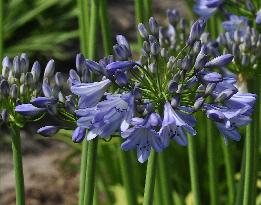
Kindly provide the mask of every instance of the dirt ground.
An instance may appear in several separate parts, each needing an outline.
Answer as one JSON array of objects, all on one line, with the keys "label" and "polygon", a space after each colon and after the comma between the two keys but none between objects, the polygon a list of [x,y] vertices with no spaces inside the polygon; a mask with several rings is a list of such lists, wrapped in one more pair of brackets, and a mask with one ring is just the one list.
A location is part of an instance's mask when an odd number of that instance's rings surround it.
[{"label": "dirt ground", "polygon": [[[61,167],[60,162],[63,160],[70,150],[68,146],[61,142],[50,140],[47,145],[34,139],[34,137],[24,133],[22,134],[24,173],[25,179],[26,205],[72,205],[77,204],[78,187],[79,179],[79,173],[71,172],[65,172]],[[0,147],[0,205],[15,205],[14,175],[12,164],[12,158],[10,144],[6,144],[1,146]],[[110,24],[114,26],[113,31],[114,35],[120,32],[123,34],[131,33],[130,37],[135,36],[134,27],[135,22],[134,18],[133,1],[127,1],[123,5],[122,1],[110,1],[109,8],[110,21],[116,23]],[[161,1],[155,0],[154,5],[155,16],[158,17],[164,15],[167,8],[175,8],[183,12],[183,15],[187,15],[185,7],[180,1],[168,0]]]}]

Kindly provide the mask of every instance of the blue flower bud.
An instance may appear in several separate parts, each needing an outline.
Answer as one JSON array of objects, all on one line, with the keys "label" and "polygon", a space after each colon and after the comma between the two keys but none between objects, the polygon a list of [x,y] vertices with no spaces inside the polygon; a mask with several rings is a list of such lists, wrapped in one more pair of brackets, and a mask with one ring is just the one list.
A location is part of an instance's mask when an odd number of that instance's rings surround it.
[{"label": "blue flower bud", "polygon": [[79,84],[81,81],[79,76],[75,70],[71,69],[70,68],[69,74],[69,78],[72,84],[72,85]]},{"label": "blue flower bud", "polygon": [[113,48],[114,53],[118,61],[119,60],[127,60],[130,56],[129,51],[125,46],[121,45],[114,45]]},{"label": "blue flower bud", "polygon": [[54,135],[61,129],[57,126],[46,126],[44,127],[43,127],[37,130],[37,133],[45,137],[49,137]]},{"label": "blue flower bud", "polygon": [[20,90],[20,96],[25,96],[27,91],[27,89],[25,85],[26,84],[24,84],[20,85],[20,87],[19,92]]},{"label": "blue flower bud", "polygon": [[52,95],[52,90],[47,80],[45,79],[43,82],[42,86],[42,90],[45,97],[49,97],[49,99]]},{"label": "blue flower bud", "polygon": [[151,63],[148,67],[150,72],[152,73],[156,73],[157,71],[157,65],[155,63]]},{"label": "blue flower bud", "polygon": [[205,95],[207,95],[211,94],[216,87],[217,84],[215,83],[208,83],[206,88],[205,91]]},{"label": "blue flower bud", "polygon": [[18,97],[18,88],[16,84],[12,84],[10,90],[10,95],[12,99],[16,100]]},{"label": "blue flower bud", "polygon": [[149,54],[151,51],[150,47],[151,49],[150,44],[148,41],[144,41],[143,43],[143,47],[142,47],[145,52]]},{"label": "blue flower bud", "polygon": [[225,90],[218,94],[218,95],[215,100],[215,102],[220,103],[220,102],[224,102],[226,100],[230,99],[237,91],[230,89],[225,89]]},{"label": "blue flower bud", "polygon": [[130,52],[130,46],[126,38],[122,35],[117,35],[116,38],[116,40],[119,45],[124,45]]},{"label": "blue flower bud", "polygon": [[55,62],[52,58],[47,64],[45,68],[44,74],[44,78],[49,78],[53,77],[55,70]]},{"label": "blue flower bud", "polygon": [[149,25],[151,33],[155,35],[158,34],[159,30],[159,27],[157,22],[154,17],[150,17],[149,21]]},{"label": "blue flower bud", "polygon": [[106,71],[107,71],[109,75],[114,75],[114,74],[116,71],[117,70],[127,71],[125,70],[132,68],[137,64],[135,62],[131,61],[117,61],[113,62],[107,65],[106,67]]},{"label": "blue flower bud", "polygon": [[261,24],[261,9],[259,9],[259,10],[256,14],[256,20],[255,18],[256,24]]},{"label": "blue flower bud", "polygon": [[177,10],[172,10],[168,9],[167,12],[167,16],[169,23],[175,25],[179,20],[180,16]]},{"label": "blue flower bud", "polygon": [[191,69],[192,67],[191,62],[192,64],[192,58],[191,60],[190,56],[185,56],[183,60],[182,59],[182,63],[181,66],[183,70],[187,71]]},{"label": "blue flower bud", "polygon": [[27,72],[25,75],[25,82],[24,80],[25,85],[28,85],[29,86],[33,84],[34,80],[33,81],[33,76],[31,72]]},{"label": "blue flower bud", "polygon": [[179,106],[180,100],[180,95],[176,95],[176,96],[172,98],[171,103],[171,105],[173,108],[177,108]]},{"label": "blue flower bud", "polygon": [[149,42],[150,44],[157,43],[158,43],[157,38],[155,36],[151,35],[149,35]]},{"label": "blue flower bud", "polygon": [[34,82],[36,82],[40,79],[41,71],[40,63],[37,61],[35,61],[32,67],[31,72],[32,73]]},{"label": "blue flower bud", "polygon": [[137,86],[135,86],[133,92],[134,98],[138,100],[142,98],[142,94],[141,89]]},{"label": "blue flower bud", "polygon": [[87,66],[90,70],[95,72],[102,73],[104,72],[102,66],[96,62],[95,61],[89,60],[87,58],[86,62]]},{"label": "blue flower bud", "polygon": [[140,23],[138,25],[138,30],[142,38],[147,39],[148,39],[149,35],[146,28],[144,24]]},{"label": "blue flower bud", "polygon": [[0,83],[0,91],[1,95],[6,96],[8,96],[10,91],[10,87],[8,81],[4,80],[3,79]]},{"label": "blue flower bud", "polygon": [[128,84],[128,79],[126,74],[120,70],[116,70],[115,75],[116,83],[120,86],[124,86]]},{"label": "blue flower bud", "polygon": [[55,75],[55,82],[58,87],[62,87],[64,82],[64,78],[62,73],[61,72],[57,72]]},{"label": "blue flower bud", "polygon": [[159,54],[160,52],[160,46],[158,42],[154,42],[156,43],[152,43],[150,48],[151,52],[151,54],[155,56]]},{"label": "blue flower bud", "polygon": [[82,142],[86,134],[86,130],[85,128],[77,127],[74,131],[72,135],[72,141],[76,143],[78,143]]},{"label": "blue flower bud", "polygon": [[16,106],[15,111],[21,114],[21,115],[28,116],[34,116],[40,113],[45,111],[47,109],[43,108],[38,108],[36,107],[31,104],[23,104]]},{"label": "blue flower bud", "polygon": [[76,57],[76,68],[79,73],[82,73],[82,70],[86,68],[87,68],[85,61],[85,57],[81,54],[77,54]]},{"label": "blue flower bud", "polygon": [[178,83],[176,81],[172,80],[168,83],[168,91],[171,93],[175,93],[177,91],[178,87]]},{"label": "blue flower bud", "polygon": [[204,19],[200,19],[198,20],[193,24],[191,28],[189,37],[188,41],[188,45],[193,45],[196,40],[199,40],[201,35],[204,31],[206,25],[206,21]]},{"label": "blue flower bud", "polygon": [[166,48],[162,48],[160,52],[162,57],[165,58],[166,61],[170,58],[168,50]]},{"label": "blue flower bud", "polygon": [[50,105],[55,104],[57,103],[57,99],[53,98],[43,97],[38,97],[33,99],[29,102],[34,106],[40,108],[46,108]]},{"label": "blue flower bud", "polygon": [[200,109],[203,105],[205,100],[205,98],[201,97],[199,97],[195,102],[193,106],[193,110],[196,111]]},{"label": "blue flower bud", "polygon": [[223,79],[222,75],[216,72],[212,72],[208,73],[203,76],[203,80],[209,83],[215,83],[223,81]]},{"label": "blue flower bud", "polygon": [[21,75],[22,71],[21,69],[21,65],[20,58],[17,56],[15,56],[13,60],[13,73],[15,78],[19,79]]},{"label": "blue flower bud", "polygon": [[12,66],[9,58],[7,56],[3,59],[2,64],[2,76],[7,79],[9,75],[10,70]]},{"label": "blue flower bud", "polygon": [[24,72],[28,72],[29,66],[29,58],[27,54],[26,53],[22,53],[20,57],[20,58],[22,65],[22,71]]},{"label": "blue flower bud", "polygon": [[8,120],[9,115],[7,110],[5,109],[3,109],[1,113],[1,117],[3,122],[7,122]]},{"label": "blue flower bud", "polygon": [[219,56],[206,63],[205,66],[206,67],[210,68],[211,67],[221,67],[226,65],[230,63],[233,59],[233,55],[229,54],[225,54],[220,56]]}]

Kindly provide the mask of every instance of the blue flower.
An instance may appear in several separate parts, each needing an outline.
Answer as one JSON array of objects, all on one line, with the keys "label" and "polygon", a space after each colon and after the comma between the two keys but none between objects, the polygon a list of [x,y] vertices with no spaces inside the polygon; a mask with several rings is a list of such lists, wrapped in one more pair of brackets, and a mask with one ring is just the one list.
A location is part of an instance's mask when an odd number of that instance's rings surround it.
[{"label": "blue flower", "polygon": [[200,16],[205,17],[209,17],[214,14],[217,10],[224,2],[224,0],[196,0],[196,5],[193,9],[195,13],[196,13]]},{"label": "blue flower", "polygon": [[127,151],[136,148],[137,150],[137,156],[139,163],[143,163],[148,159],[152,146],[155,151],[160,152],[163,150],[163,145],[160,139],[160,137],[158,133],[151,124],[150,119],[151,115],[154,119],[156,117],[151,114],[150,115],[145,118],[146,119],[138,118],[133,118],[132,123],[134,126],[121,133],[121,135],[126,141],[122,143],[121,148],[125,151]]},{"label": "blue flower", "polygon": [[257,24],[261,24],[261,9],[259,9],[259,10],[256,14],[256,21],[255,19],[256,23]]},{"label": "blue flower", "polygon": [[242,16],[230,15],[228,21],[224,21],[222,24],[223,28],[227,31],[232,34],[236,31],[238,31],[240,36],[242,36],[246,33],[248,25],[248,21],[246,17]]},{"label": "blue flower", "polygon": [[114,75],[116,71],[116,70],[120,70],[124,72],[125,71],[129,69],[129,68],[133,68],[136,64],[135,62],[131,61],[117,61],[113,62],[109,64],[106,66],[106,70],[109,75]]},{"label": "blue flower", "polygon": [[111,84],[111,81],[108,79],[98,82],[88,83],[79,83],[72,86],[71,89],[72,93],[73,93],[80,96],[79,103],[79,107],[81,108],[92,107],[96,105],[100,100],[104,94]]},{"label": "blue flower", "polygon": [[76,113],[80,117],[76,124],[80,127],[91,129],[87,135],[87,140],[91,140],[99,135],[101,138],[105,138],[109,137],[114,133],[119,130],[124,131],[128,129],[131,120],[134,114],[134,98],[131,94],[113,95],[108,94],[106,100],[99,102],[96,106],[92,108],[88,108],[77,110]]},{"label": "blue flower", "polygon": [[195,125],[195,118],[190,114],[186,114],[183,110],[187,108],[183,107],[181,107],[182,110],[178,110],[175,111],[171,106],[169,102],[166,102],[164,106],[164,116],[161,129],[160,128],[159,134],[163,144],[166,148],[169,144],[169,139],[173,139],[174,140],[179,144],[184,146],[187,145],[187,140],[186,135],[184,131],[186,131],[193,135],[196,135],[196,131],[191,127]]},{"label": "blue flower", "polygon": [[31,104],[22,104],[17,106],[16,105],[15,111],[21,114],[21,115],[28,116],[34,116],[40,114],[42,112],[46,111],[46,109],[44,108],[40,108],[36,107]]},{"label": "blue flower", "polygon": [[220,132],[224,135],[225,140],[225,142],[227,138],[238,141],[240,140],[240,135],[237,130],[237,127],[245,126],[251,122],[251,118],[249,116],[249,109],[253,109],[249,106],[245,106],[244,108],[237,109],[233,109],[225,107],[221,108],[213,105],[206,104],[205,106],[206,112],[207,117],[214,121],[216,125]]}]

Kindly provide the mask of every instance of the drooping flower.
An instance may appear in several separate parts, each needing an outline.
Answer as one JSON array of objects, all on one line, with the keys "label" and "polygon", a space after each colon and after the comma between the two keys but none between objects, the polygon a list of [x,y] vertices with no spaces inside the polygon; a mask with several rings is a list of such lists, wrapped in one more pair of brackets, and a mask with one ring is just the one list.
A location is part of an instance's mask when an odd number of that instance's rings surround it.
[{"label": "drooping flower", "polygon": [[196,135],[196,131],[191,127],[195,125],[195,118],[190,114],[182,113],[182,110],[174,110],[169,102],[166,102],[164,106],[164,116],[161,129],[160,129],[159,133],[162,142],[165,148],[169,145],[169,140],[172,139],[176,141],[179,144],[184,146],[187,145],[187,140],[186,135],[184,131],[186,131],[192,135]]},{"label": "drooping flower", "polygon": [[112,95],[108,94],[106,97],[107,99],[98,103],[95,107],[91,108],[80,109],[75,112],[80,115],[80,117],[77,123],[79,127],[87,128],[90,130],[87,136],[87,140],[91,140],[99,135],[102,138],[107,138],[117,131],[121,130],[123,131],[128,129],[131,120],[134,114],[134,98],[129,92],[128,94],[116,95]]},{"label": "drooping flower", "polygon": [[[150,154],[151,148],[152,147],[155,151],[160,152],[163,150],[163,146],[161,142],[160,137],[158,133],[154,128],[156,124],[151,124],[150,119],[151,117],[155,117],[152,113],[144,119],[140,118],[133,118],[132,123],[133,127],[132,127],[121,133],[121,135],[125,140],[126,141],[122,143],[121,148],[125,151],[126,151],[137,148],[137,153],[138,161],[142,163],[144,163],[148,158]],[[155,118],[151,121],[155,122]]]},{"label": "drooping flower", "polygon": [[37,115],[42,112],[46,111],[46,109],[44,108],[40,108],[36,107],[31,104],[22,104],[17,106],[16,106],[15,110],[16,112],[21,114],[25,116],[33,116]]},{"label": "drooping flower", "polygon": [[37,133],[46,137],[49,137],[54,135],[61,129],[57,126],[45,126],[37,130]]},{"label": "drooping flower", "polygon": [[100,100],[111,84],[111,81],[108,79],[98,82],[88,83],[81,83],[73,85],[71,88],[72,93],[73,93],[80,96],[79,103],[79,107],[82,108],[91,107],[96,105]]}]

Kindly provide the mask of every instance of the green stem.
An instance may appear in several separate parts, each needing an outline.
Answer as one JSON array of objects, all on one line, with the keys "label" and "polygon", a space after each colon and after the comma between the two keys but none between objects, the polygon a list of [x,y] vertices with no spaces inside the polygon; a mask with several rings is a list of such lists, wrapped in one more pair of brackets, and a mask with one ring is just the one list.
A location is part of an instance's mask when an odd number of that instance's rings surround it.
[{"label": "green stem", "polygon": [[152,0],[144,0],[144,14],[145,12],[144,21],[146,23],[148,23],[149,19],[152,15]]},{"label": "green stem", "polygon": [[86,177],[85,184],[85,190],[84,205],[92,205],[93,203],[94,194],[95,180],[96,162],[97,152],[98,138],[96,138],[88,142],[87,161]]},{"label": "green stem", "polygon": [[254,148],[255,144],[254,135],[252,127],[253,127],[253,124],[247,126],[246,137],[246,142],[245,140],[246,146],[246,154],[245,171],[245,175],[244,179],[245,179],[244,185],[243,204],[244,205],[251,205],[251,195],[253,190],[252,189],[252,183],[254,183],[254,165],[253,161],[254,157]]},{"label": "green stem", "polygon": [[97,33],[98,28],[99,14],[99,1],[97,0],[91,0],[91,9],[90,26],[89,36],[88,49],[88,58],[91,59],[95,59],[96,55],[96,54],[97,48],[96,50],[97,44],[97,39],[98,31]]},{"label": "green stem", "polygon": [[143,205],[152,205],[153,203],[153,196],[155,183],[156,167],[157,157],[157,153],[152,149],[149,157],[147,166],[146,177],[144,193],[144,198]]},{"label": "green stem", "polygon": [[246,143],[244,143],[244,146],[242,155],[242,159],[240,173],[240,180],[237,186],[237,190],[236,197],[235,205],[242,205],[243,201],[244,184],[245,170],[246,156],[245,151],[246,153]]},{"label": "green stem", "polygon": [[129,205],[137,205],[137,200],[134,183],[133,171],[130,162],[130,153],[124,151],[120,149],[119,151],[120,161],[121,172],[126,195],[127,203]]},{"label": "green stem", "polygon": [[159,172],[156,173],[155,185],[154,198],[154,204],[157,205],[162,205],[163,203],[163,198],[161,197],[163,197],[160,183],[161,179],[160,178]]},{"label": "green stem", "polygon": [[86,57],[88,54],[88,45],[89,23],[89,0],[78,0],[79,16],[78,15],[79,21],[79,27],[80,41],[80,45],[81,51]]},{"label": "green stem", "polygon": [[222,141],[222,145],[224,157],[226,173],[227,182],[228,194],[228,204],[232,205],[233,204],[234,204],[235,191],[234,170],[233,163],[231,159],[231,156],[229,144],[226,144],[224,143],[222,138],[221,137]]},{"label": "green stem", "polygon": [[86,177],[87,158],[88,143],[87,140],[84,140],[82,144],[81,162],[80,176],[80,180],[79,197],[79,203],[77,204],[81,205],[84,205],[84,198]]},{"label": "green stem", "polygon": [[[136,22],[136,26],[140,23],[144,22],[143,21],[143,0],[135,0],[135,10]],[[141,48],[143,41],[140,35],[139,36],[139,32],[137,30],[137,35],[138,43]]]},{"label": "green stem", "polygon": [[24,186],[24,181],[23,170],[22,159],[21,146],[20,133],[20,129],[14,125],[11,126],[12,142],[13,161],[14,170],[15,174],[16,192],[16,205],[25,205]]},{"label": "green stem", "polygon": [[[261,100],[257,99],[255,110],[252,117],[253,118],[252,122],[248,127],[247,125],[246,139],[245,144],[246,142],[246,153],[245,174],[243,202],[243,205],[251,205],[256,203],[254,203],[256,196],[256,183],[258,156],[259,143],[258,142],[259,128],[260,120],[259,122],[260,116],[260,101]],[[252,79],[248,84],[250,92],[257,93],[259,94],[260,90],[260,82],[259,78],[257,79]]]},{"label": "green stem", "polygon": [[[0,0],[0,59],[4,58],[3,57],[4,41],[4,36],[3,38],[4,33],[3,28],[4,30],[4,24],[3,19],[4,13],[3,15],[4,7],[3,9],[4,0]],[[1,68],[0,70],[1,72]]]},{"label": "green stem", "polygon": [[198,176],[198,169],[196,157],[196,149],[195,138],[191,136],[188,136],[188,150],[189,162],[190,170],[191,184],[193,196],[193,204],[196,205],[201,205],[200,198],[200,194]]},{"label": "green stem", "polygon": [[159,168],[158,173],[160,181],[160,188],[162,192],[162,196],[163,202],[164,205],[171,205],[173,204],[172,191],[171,193],[170,179],[169,175],[168,170],[166,159],[166,152],[165,154],[164,152],[160,154],[158,160],[158,166]]},{"label": "green stem", "polygon": [[213,127],[212,122],[209,120],[207,120],[207,146],[208,164],[209,181],[210,195],[210,199],[211,205],[217,205],[218,203],[217,177],[216,159],[215,152],[216,152],[215,148],[216,142]]},{"label": "green stem", "polygon": [[112,54],[112,41],[111,39],[109,19],[107,8],[107,0],[100,0],[99,9],[100,7],[100,20],[102,33],[104,48],[105,55],[109,55]]}]

